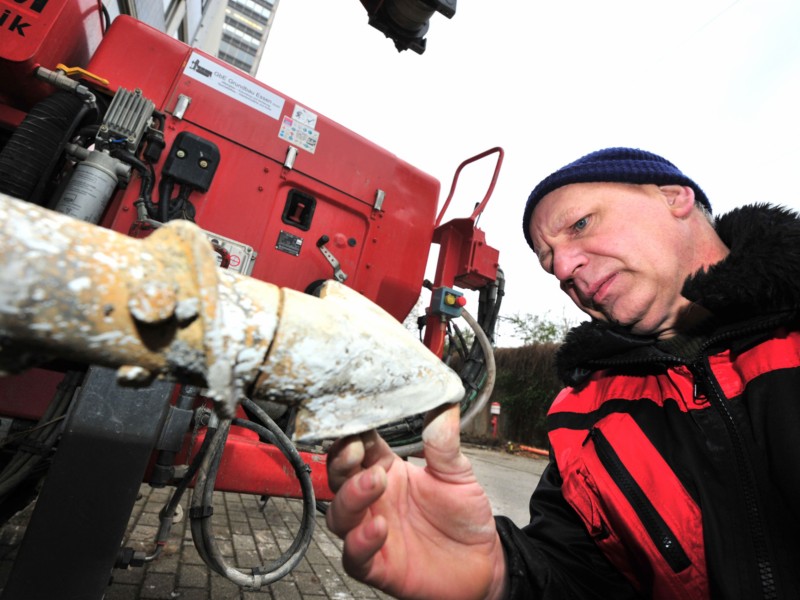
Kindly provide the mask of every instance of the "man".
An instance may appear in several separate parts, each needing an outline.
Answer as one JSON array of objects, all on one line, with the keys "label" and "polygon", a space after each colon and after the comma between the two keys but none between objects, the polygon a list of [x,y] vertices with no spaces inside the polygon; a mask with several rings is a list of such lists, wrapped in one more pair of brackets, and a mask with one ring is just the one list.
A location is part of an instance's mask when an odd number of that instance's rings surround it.
[{"label": "man", "polygon": [[523,217],[524,235],[544,268],[558,279],[563,290],[592,319],[573,330],[558,354],[559,372],[567,386],[551,406],[548,423],[552,459],[530,501],[531,524],[520,530],[504,517],[492,518],[489,503],[459,449],[457,408],[439,409],[424,432],[426,468],[400,461],[373,432],[336,442],[328,461],[331,485],[338,493],[328,512],[329,529],[344,539],[343,565],[352,576],[402,598],[723,598],[727,599],[800,598],[800,243],[800,223],[794,213],[767,205],[745,207],[711,222],[709,201],[699,186],[665,158],[633,148],[611,148],[586,155],[549,176],[530,195]]}]

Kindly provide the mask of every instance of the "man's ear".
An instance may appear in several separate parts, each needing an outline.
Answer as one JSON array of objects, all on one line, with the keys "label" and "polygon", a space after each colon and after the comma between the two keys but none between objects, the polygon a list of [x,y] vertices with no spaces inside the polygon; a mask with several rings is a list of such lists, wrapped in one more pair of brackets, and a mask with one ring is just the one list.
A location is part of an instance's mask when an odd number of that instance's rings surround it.
[{"label": "man's ear", "polygon": [[688,215],[694,207],[695,201],[695,195],[694,191],[691,187],[674,184],[659,186],[659,189],[664,197],[667,204],[671,211],[678,217],[684,217]]}]

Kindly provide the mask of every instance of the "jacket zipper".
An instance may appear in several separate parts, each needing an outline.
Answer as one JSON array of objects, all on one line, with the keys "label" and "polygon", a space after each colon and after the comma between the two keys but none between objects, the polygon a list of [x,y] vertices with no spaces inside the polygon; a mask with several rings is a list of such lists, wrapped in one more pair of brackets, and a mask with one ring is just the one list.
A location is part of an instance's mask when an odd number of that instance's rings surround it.
[{"label": "jacket zipper", "polygon": [[764,600],[774,600],[778,598],[774,573],[767,546],[765,528],[757,500],[757,487],[753,470],[747,455],[741,433],[722,393],[714,382],[708,359],[696,362],[692,365],[697,387],[697,380],[701,380],[708,389],[704,390],[709,403],[713,406],[721,417],[730,438],[740,483],[742,488],[747,520],[752,537],[754,551]]},{"label": "jacket zipper", "polygon": [[645,528],[651,540],[674,573],[678,573],[690,566],[691,562],[675,535],[658,512],[625,466],[612,446],[600,429],[593,427],[589,432],[588,436],[593,440],[596,452],[602,464],[629,502]]}]

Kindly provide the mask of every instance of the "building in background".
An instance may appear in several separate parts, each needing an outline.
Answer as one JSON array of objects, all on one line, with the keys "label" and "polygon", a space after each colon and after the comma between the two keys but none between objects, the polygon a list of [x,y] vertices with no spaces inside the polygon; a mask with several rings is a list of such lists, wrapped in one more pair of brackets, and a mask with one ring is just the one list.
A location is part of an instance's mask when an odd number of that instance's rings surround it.
[{"label": "building in background", "polygon": [[[205,11],[198,27],[190,44],[229,63],[254,76],[257,71],[278,4],[279,0],[204,0],[208,6]],[[182,2],[187,0],[174,0]]]},{"label": "building in background", "polygon": [[112,19],[120,14],[128,14],[195,47],[221,59],[249,74],[255,76],[277,8],[279,0],[110,0],[106,6]]}]

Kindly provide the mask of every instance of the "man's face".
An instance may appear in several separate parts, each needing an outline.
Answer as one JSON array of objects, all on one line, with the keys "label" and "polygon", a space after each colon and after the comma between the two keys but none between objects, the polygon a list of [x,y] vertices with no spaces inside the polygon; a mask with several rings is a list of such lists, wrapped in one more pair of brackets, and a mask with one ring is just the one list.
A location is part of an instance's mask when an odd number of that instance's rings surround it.
[{"label": "man's face", "polygon": [[692,271],[692,240],[684,221],[676,212],[668,191],[678,186],[635,185],[611,183],[568,184],[546,195],[534,210],[530,227],[536,253],[543,268],[557,277],[562,288],[579,308],[594,318],[627,327],[636,334],[669,334],[681,310],[689,303],[680,294],[685,279]]}]

